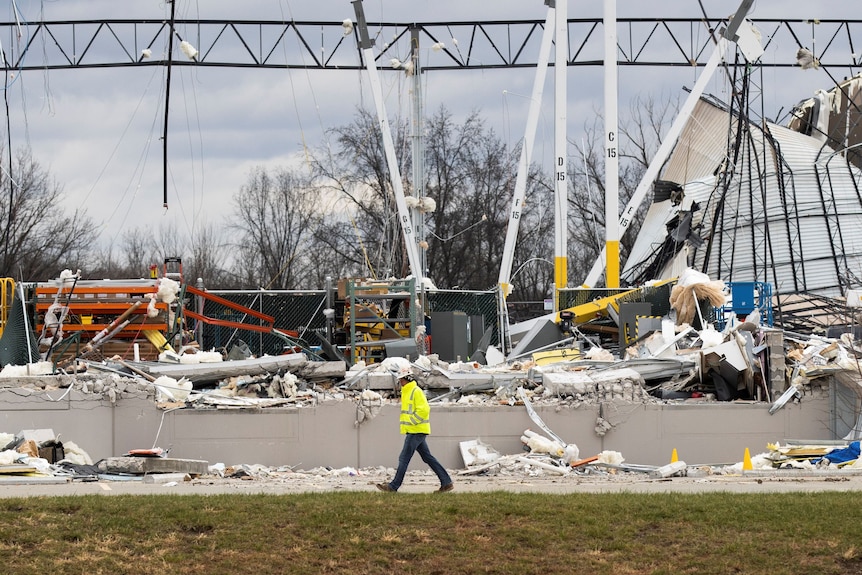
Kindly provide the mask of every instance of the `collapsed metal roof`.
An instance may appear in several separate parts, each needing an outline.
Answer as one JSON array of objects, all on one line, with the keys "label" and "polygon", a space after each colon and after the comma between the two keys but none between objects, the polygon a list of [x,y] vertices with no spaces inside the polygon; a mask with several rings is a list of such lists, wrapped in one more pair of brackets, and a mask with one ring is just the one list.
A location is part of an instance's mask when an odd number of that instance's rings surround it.
[{"label": "collapsed metal roof", "polygon": [[862,267],[862,174],[852,153],[858,131],[853,123],[859,119],[857,104],[846,102],[846,94],[859,101],[862,78],[858,77],[845,85],[837,87],[836,110],[845,110],[845,116],[833,112],[830,121],[837,125],[844,121],[842,133],[824,126],[822,131],[831,133],[829,140],[797,131],[808,126],[794,120],[788,128],[766,121],[761,126],[703,97],[697,104],[661,177],[661,191],[669,189],[668,183],[681,184],[681,192],[667,194],[657,191],[622,274],[633,285],[654,278],[671,277],[687,265],[713,277],[732,282],[769,282],[778,300],[778,317],[782,317],[781,303],[802,294],[842,305],[849,289],[859,284]]}]

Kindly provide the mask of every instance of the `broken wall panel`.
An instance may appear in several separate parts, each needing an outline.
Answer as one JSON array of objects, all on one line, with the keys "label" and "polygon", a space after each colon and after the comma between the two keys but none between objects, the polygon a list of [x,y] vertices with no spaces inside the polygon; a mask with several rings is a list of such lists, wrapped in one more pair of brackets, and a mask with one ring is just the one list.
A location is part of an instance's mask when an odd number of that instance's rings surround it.
[{"label": "broken wall panel", "polygon": [[[31,397],[28,409],[0,410],[0,429],[13,433],[23,429],[51,428],[64,441],[74,441],[95,460],[121,456],[131,450],[154,445],[170,449],[170,457],[228,464],[253,463],[274,466],[296,466],[307,469],[319,466],[342,467],[395,466],[402,441],[398,431],[399,405],[395,402],[385,404],[377,417],[355,426],[357,407],[353,401],[329,401],[312,408],[274,408],[270,410],[160,410],[147,398],[122,398],[114,402],[74,397],[64,412],[46,408],[45,398]],[[631,463],[665,465],[674,447],[690,462],[737,462],[746,446],[756,451],[781,438],[833,439],[834,422],[830,421],[829,394],[807,395],[800,404],[791,404],[770,416],[767,404],[651,404],[611,401],[576,406],[534,402],[533,406],[544,422],[561,438],[578,445],[583,456],[609,450],[622,452]],[[444,404],[432,407],[432,434],[429,440],[436,457],[450,470],[464,467],[458,444],[478,437],[502,453],[520,453],[520,435],[533,424],[523,406],[468,406]],[[599,415],[611,424],[600,436],[595,432]],[[5,405],[13,391],[0,389],[0,405]]]}]

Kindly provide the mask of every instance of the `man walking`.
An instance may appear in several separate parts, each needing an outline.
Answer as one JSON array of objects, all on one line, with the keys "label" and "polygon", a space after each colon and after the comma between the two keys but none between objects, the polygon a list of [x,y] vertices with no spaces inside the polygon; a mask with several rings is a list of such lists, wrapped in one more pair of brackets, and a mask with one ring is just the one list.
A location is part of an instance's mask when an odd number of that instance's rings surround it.
[{"label": "man walking", "polygon": [[441,486],[437,491],[442,492],[451,491],[454,487],[453,482],[446,470],[431,453],[425,440],[430,433],[430,407],[424,393],[412,376],[412,370],[410,362],[403,358],[388,358],[382,363],[398,380],[401,387],[400,433],[406,435],[399,459],[398,469],[392,481],[388,483],[380,483],[375,486],[382,491],[395,492],[400,488],[409,464],[416,451],[422,459],[438,476]]}]

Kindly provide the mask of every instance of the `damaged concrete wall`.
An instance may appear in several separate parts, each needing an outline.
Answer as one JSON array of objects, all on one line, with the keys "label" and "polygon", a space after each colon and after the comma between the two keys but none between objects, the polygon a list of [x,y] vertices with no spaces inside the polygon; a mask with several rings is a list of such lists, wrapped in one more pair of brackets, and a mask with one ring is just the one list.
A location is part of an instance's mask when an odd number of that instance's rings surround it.
[{"label": "damaged concrete wall", "polygon": [[[23,429],[52,428],[61,440],[74,441],[95,460],[124,454],[130,450],[155,446],[170,450],[171,457],[206,460],[211,463],[281,465],[307,469],[319,466],[340,467],[395,466],[403,438],[398,434],[399,405],[386,403],[378,416],[356,426],[357,404],[351,401],[328,401],[311,408],[291,408],[161,411],[147,398],[125,397],[116,401],[90,400],[73,390],[63,402],[50,402],[36,394],[25,396],[18,390],[0,390],[0,430],[15,433]],[[674,447],[690,463],[727,463],[741,461],[745,447],[756,453],[766,448],[766,444],[788,438],[818,440],[834,438],[829,394],[806,396],[800,404],[790,404],[770,416],[768,403],[649,404],[609,402],[571,407],[534,405],[536,412],[558,436],[579,446],[582,457],[608,450],[619,451],[630,464],[665,465]],[[432,407],[432,438],[428,441],[436,457],[448,468],[463,468],[459,442],[480,438],[504,454],[519,454],[523,449],[519,438],[525,429],[537,430],[523,406],[468,406],[443,404]],[[610,426],[601,437],[596,431],[599,414]],[[424,469],[420,458],[414,458],[411,469]]]}]

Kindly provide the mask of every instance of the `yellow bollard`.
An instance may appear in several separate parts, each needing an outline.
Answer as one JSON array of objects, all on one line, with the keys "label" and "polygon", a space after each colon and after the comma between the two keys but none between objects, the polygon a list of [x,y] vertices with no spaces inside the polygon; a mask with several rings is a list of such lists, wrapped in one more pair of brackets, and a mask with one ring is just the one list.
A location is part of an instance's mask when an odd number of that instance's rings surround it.
[{"label": "yellow bollard", "polygon": [[743,471],[748,470],[753,470],[749,448],[745,448],[743,463],[742,467]]},{"label": "yellow bollard", "polygon": [[673,463],[677,462],[678,460],[678,456],[677,449],[675,448],[673,448],[670,462]]}]

